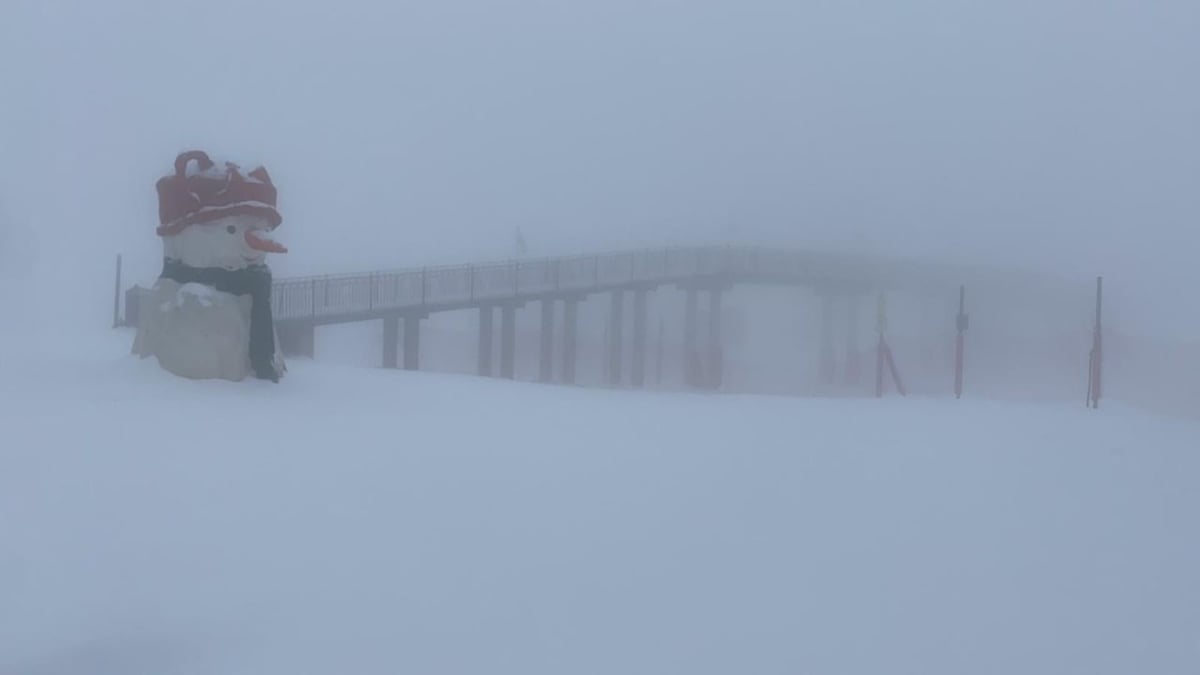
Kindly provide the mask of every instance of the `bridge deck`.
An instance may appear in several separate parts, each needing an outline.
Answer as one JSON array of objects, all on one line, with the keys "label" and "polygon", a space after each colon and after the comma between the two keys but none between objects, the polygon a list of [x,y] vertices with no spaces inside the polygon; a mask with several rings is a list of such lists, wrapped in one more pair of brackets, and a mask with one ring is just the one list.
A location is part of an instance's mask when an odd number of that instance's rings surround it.
[{"label": "bridge deck", "polygon": [[810,286],[862,292],[904,286],[952,286],[949,275],[931,272],[929,267],[840,255],[759,248],[714,246],[710,247],[672,248],[492,263],[276,280],[273,289],[273,305],[276,321],[324,324],[349,322],[405,313],[426,313],[494,304],[517,303],[545,297],[580,295],[635,287],[715,283],[767,283]]}]

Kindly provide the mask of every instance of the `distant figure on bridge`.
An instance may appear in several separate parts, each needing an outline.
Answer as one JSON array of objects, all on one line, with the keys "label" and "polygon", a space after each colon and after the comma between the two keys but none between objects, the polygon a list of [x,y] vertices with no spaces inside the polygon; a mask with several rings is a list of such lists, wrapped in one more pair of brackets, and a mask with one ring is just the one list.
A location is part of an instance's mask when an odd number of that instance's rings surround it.
[{"label": "distant figure on bridge", "polygon": [[276,208],[276,189],[262,165],[246,173],[233,162],[215,162],[203,151],[181,153],[175,161],[174,173],[158,180],[160,226],[156,229],[164,244],[163,270],[140,310],[133,352],[144,358],[154,354],[163,368],[179,376],[197,379],[220,378],[239,381],[252,373],[258,378],[278,382],[286,369],[275,331],[271,308],[271,273],[265,262],[266,253],[286,253],[286,248],[269,237],[283,219]]}]

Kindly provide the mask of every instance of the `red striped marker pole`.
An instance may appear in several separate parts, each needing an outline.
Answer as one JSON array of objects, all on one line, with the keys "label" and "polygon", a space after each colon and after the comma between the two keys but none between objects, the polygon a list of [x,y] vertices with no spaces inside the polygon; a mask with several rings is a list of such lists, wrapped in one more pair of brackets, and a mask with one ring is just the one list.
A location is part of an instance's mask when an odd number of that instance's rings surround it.
[{"label": "red striped marker pole", "polygon": [[1094,409],[1098,409],[1102,393],[1103,350],[1102,345],[1102,277],[1097,277],[1096,290],[1095,319],[1093,337],[1093,342],[1089,357],[1088,406]]},{"label": "red striped marker pole", "polygon": [[964,334],[968,326],[968,317],[965,311],[965,286],[960,286],[959,311],[957,317],[957,330],[955,360],[955,375],[954,390],[956,398],[961,398],[963,387],[964,358],[965,338]]}]

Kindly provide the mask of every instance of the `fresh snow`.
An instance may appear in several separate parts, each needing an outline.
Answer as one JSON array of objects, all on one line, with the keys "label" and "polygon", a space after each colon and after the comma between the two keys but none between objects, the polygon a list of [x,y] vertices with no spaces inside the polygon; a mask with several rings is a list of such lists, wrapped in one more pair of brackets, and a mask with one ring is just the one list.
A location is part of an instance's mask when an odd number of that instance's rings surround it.
[{"label": "fresh snow", "polygon": [[212,166],[205,169],[200,168],[200,163],[194,159],[186,163],[184,176],[188,177],[199,176],[209,178],[225,179],[231,175],[231,170],[236,169],[245,182],[262,183],[255,177],[248,174],[263,165],[261,163],[237,161],[222,158],[209,154],[209,159],[213,162]]},{"label": "fresh snow", "polygon": [[0,673],[7,675],[255,675],[440,673],[601,674],[666,673],[1177,674],[1200,672],[1200,548],[1195,535],[1200,503],[1200,424],[1123,409],[923,398],[838,400],[578,389],[291,361],[283,383],[187,382],[129,355],[130,333],[116,332],[1,345],[0,353],[25,357],[0,361]]},{"label": "fresh snow", "polygon": [[213,287],[198,283],[189,282],[182,285],[178,290],[176,296],[176,305],[182,308],[186,297],[190,296],[197,300],[200,304],[207,307],[212,305],[215,294],[218,293]]}]

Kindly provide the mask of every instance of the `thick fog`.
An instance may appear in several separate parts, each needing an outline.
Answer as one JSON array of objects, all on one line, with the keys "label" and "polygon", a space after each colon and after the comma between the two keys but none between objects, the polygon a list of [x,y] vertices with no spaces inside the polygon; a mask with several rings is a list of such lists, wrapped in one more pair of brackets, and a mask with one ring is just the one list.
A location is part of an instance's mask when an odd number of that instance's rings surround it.
[{"label": "thick fog", "polygon": [[[0,675],[404,673],[925,673],[1200,673],[1200,491],[1200,0],[0,0]],[[174,258],[165,274],[156,183],[188,149],[268,170],[279,193],[281,255],[241,212],[216,226],[192,224],[170,244]],[[745,276],[709,275],[719,256],[579,258],[593,266],[531,265],[279,283],[291,277],[719,242]],[[1094,283],[1104,275],[1103,350],[1094,341]],[[130,291],[135,318],[114,321],[114,291]],[[958,332],[959,283],[965,284],[969,329]]]},{"label": "thick fog", "polygon": [[102,322],[108,311],[113,256],[125,253],[128,283],[153,281],[160,258],[154,185],[180,150],[196,148],[268,167],[278,187],[285,221],[278,235],[293,251],[272,262],[277,276],[509,257],[519,227],[533,255],[709,241],[860,249],[880,254],[1034,267],[1074,280],[1105,274],[1126,332],[1192,338],[1200,332],[1195,306],[1200,120],[1200,3],[1181,1],[1014,0],[1010,2],[714,0],[482,1],[207,2],[7,0],[0,16],[0,142],[0,213],[5,278],[31,279],[18,296],[56,300],[50,314]]}]

